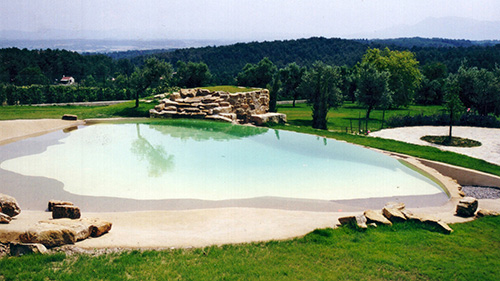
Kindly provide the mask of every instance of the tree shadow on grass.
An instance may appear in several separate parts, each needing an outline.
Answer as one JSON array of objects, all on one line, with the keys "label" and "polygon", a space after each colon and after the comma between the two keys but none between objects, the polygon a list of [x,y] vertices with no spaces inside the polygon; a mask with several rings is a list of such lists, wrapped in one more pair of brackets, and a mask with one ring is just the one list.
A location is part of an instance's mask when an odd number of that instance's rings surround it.
[{"label": "tree shadow on grass", "polygon": [[291,120],[287,122],[291,125],[298,126],[312,126],[312,120],[296,119],[295,120]]},{"label": "tree shadow on grass", "polygon": [[118,111],[115,113],[119,116],[126,117],[149,117],[149,108],[140,107],[138,108],[133,107],[130,107],[126,108],[122,109],[124,110]]}]

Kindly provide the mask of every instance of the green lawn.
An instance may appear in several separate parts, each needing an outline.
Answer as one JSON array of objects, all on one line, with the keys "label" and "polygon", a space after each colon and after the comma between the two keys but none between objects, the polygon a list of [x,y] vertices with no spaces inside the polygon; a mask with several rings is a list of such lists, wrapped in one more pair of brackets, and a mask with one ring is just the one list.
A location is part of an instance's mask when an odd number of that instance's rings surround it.
[{"label": "green lawn", "polygon": [[211,91],[225,91],[231,93],[244,92],[248,92],[256,90],[258,90],[258,88],[245,87],[241,87],[232,85],[220,85],[222,86],[217,86],[201,87],[199,88],[207,89]]},{"label": "green lawn", "polygon": [[[342,107],[330,110],[327,116],[327,125],[329,130],[342,131],[346,132],[346,128],[350,132],[352,127],[353,131],[357,132],[360,126],[365,132],[366,128],[366,122],[365,118],[366,114],[366,110],[354,103],[350,102],[346,102]],[[368,121],[368,130],[373,131],[380,130],[382,126],[382,120],[386,120],[391,117],[397,115],[418,115],[416,114],[430,115],[442,113],[444,109],[442,106],[411,106],[405,109],[399,109],[387,110],[384,115],[382,110],[373,110]],[[312,112],[310,106],[304,103],[296,104],[295,108],[291,105],[278,105],[278,112],[286,114],[289,125],[300,126],[311,126],[312,122]]]},{"label": "green lawn", "polygon": [[45,118],[60,119],[65,114],[73,114],[77,115],[79,119],[100,118],[123,117],[149,117],[149,109],[153,108],[155,104],[141,102],[139,108],[134,108],[135,101],[130,101],[124,103],[107,106],[46,106],[42,107],[32,106],[0,106],[0,120],[29,119],[38,119]]},{"label": "green lawn", "polygon": [[464,224],[450,225],[455,231],[449,235],[442,234],[422,225],[408,222],[396,224],[392,227],[381,226],[362,232],[350,228],[326,229],[316,230],[302,238],[284,241],[207,247],[199,249],[180,249],[160,251],[136,251],[103,255],[96,257],[85,255],[67,256],[63,254],[8,257],[0,259],[0,280],[200,280],[498,280],[500,271],[500,217],[488,217]]}]

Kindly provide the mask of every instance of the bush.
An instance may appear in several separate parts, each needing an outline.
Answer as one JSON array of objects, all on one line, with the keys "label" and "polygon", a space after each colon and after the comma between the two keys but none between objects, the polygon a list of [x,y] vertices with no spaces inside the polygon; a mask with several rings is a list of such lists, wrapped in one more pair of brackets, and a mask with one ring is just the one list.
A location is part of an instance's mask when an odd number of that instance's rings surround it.
[{"label": "bush", "polygon": [[[387,120],[387,125],[391,127],[424,126],[446,126],[450,124],[449,114],[425,115],[420,114],[415,116],[405,115],[400,115],[392,117]],[[457,120],[454,123],[455,126],[488,127],[489,128],[500,128],[500,121],[493,116],[489,116],[473,115],[465,113]]]},{"label": "bush", "polygon": [[14,105],[18,104],[25,105],[31,104],[50,103],[90,102],[95,101],[123,100],[131,99],[133,95],[130,90],[126,89],[101,88],[95,87],[83,87],[61,86],[57,85],[47,86],[36,85],[26,86],[2,85],[0,87],[0,106],[5,102],[9,105]]}]

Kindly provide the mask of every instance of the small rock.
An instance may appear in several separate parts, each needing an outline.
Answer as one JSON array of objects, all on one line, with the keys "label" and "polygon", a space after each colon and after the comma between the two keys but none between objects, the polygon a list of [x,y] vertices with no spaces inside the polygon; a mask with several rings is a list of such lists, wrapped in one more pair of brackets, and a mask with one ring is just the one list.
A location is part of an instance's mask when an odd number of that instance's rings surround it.
[{"label": "small rock", "polygon": [[21,210],[15,198],[8,195],[2,194],[0,194],[0,212],[11,217],[13,217],[19,214],[20,214]]},{"label": "small rock", "polygon": [[6,224],[11,223],[9,222],[13,219],[11,217],[5,214],[0,212],[0,223]]},{"label": "small rock", "polygon": [[73,121],[77,120],[77,115],[65,114],[62,116],[62,120],[68,120]]},{"label": "small rock", "polygon": [[98,237],[110,231],[112,227],[112,223],[110,222],[94,218],[85,218],[80,220],[82,221],[82,222],[87,224],[90,225],[90,236],[94,237]]},{"label": "small rock", "polygon": [[78,207],[70,205],[54,205],[53,208],[52,215],[53,219],[66,218],[75,219],[79,219],[81,216],[80,210]]},{"label": "small rock", "polygon": [[422,221],[422,217],[414,214],[414,213],[406,209],[402,209],[401,212],[405,217],[408,220],[413,220]]},{"label": "small rock", "polygon": [[48,211],[53,211],[53,207],[57,205],[74,205],[73,203],[68,201],[54,200],[49,200],[48,205]]},{"label": "small rock", "polygon": [[468,217],[472,217],[476,211],[478,207],[478,200],[472,197],[463,197],[459,202],[456,209],[456,214],[457,216]]},{"label": "small rock", "polygon": [[477,212],[476,216],[478,217],[493,216],[500,216],[500,213],[495,211],[483,209],[481,209]]},{"label": "small rock", "polygon": [[368,210],[364,212],[364,216],[366,217],[368,222],[373,223],[371,222],[378,223],[379,223],[387,225],[392,225],[392,222],[390,221],[380,213],[376,212],[372,210]]},{"label": "small rock", "polygon": [[367,221],[366,217],[363,215],[359,215],[357,216],[348,216],[339,218],[339,223],[340,221],[341,225],[355,225],[359,227],[360,228],[366,229],[367,227],[366,223]]},{"label": "small rock", "polygon": [[399,210],[403,210],[405,208],[405,204],[400,202],[389,202],[385,204],[385,208],[386,207]]},{"label": "small rock", "polygon": [[406,218],[402,212],[398,209],[388,207],[384,207],[382,211],[385,217],[391,221],[392,222],[401,222],[406,220]]},{"label": "small rock", "polygon": [[436,227],[442,232],[449,234],[453,232],[453,229],[452,229],[445,223],[439,220],[424,220],[423,222],[426,224],[431,225]]},{"label": "small rock", "polygon": [[13,256],[21,256],[27,254],[34,254],[36,253],[43,254],[47,253],[47,249],[43,244],[35,243],[10,243],[9,247],[10,249],[10,255]]}]

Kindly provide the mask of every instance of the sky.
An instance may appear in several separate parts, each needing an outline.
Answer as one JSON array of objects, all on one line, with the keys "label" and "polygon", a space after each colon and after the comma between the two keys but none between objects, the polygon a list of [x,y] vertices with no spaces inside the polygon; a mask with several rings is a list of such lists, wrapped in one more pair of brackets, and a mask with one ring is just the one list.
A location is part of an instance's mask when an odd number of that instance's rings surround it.
[{"label": "sky", "polygon": [[49,34],[48,30],[61,30],[82,36],[92,36],[79,31],[91,31],[96,35],[123,37],[142,40],[153,39],[290,39],[316,36],[349,38],[360,37],[373,32],[403,25],[414,25],[428,18],[454,17],[500,23],[500,1],[496,0],[334,0],[194,0],[60,0],[0,0],[0,30],[12,30],[30,32],[36,32],[40,35]]}]

